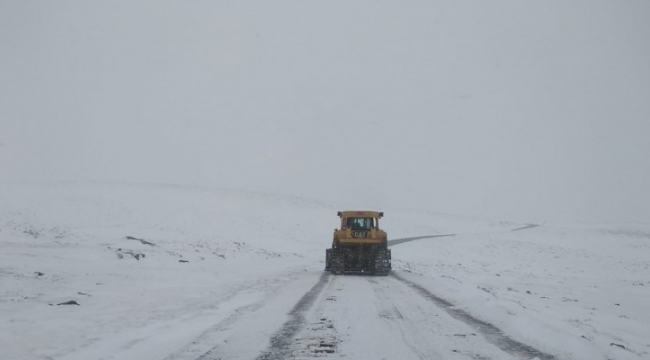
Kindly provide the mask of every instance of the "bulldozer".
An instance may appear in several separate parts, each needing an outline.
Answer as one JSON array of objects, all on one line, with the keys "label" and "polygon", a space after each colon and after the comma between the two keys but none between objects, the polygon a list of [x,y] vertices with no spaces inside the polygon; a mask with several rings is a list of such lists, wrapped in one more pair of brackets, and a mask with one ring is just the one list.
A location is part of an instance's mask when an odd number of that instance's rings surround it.
[{"label": "bulldozer", "polygon": [[387,233],[379,228],[379,221],[383,216],[383,212],[369,211],[341,211],[337,213],[341,220],[340,229],[335,229],[331,248],[326,249],[326,264],[325,271],[329,271],[333,274],[356,273],[375,275],[388,275],[391,270],[391,251],[387,245]]}]

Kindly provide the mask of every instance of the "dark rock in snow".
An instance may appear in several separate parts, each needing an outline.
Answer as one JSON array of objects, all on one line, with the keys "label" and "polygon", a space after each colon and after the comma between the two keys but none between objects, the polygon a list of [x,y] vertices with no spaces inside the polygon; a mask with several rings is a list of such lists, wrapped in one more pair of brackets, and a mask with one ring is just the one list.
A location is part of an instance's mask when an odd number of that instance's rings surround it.
[{"label": "dark rock in snow", "polygon": [[139,261],[141,258],[145,258],[145,255],[142,253],[136,253],[132,251],[128,250],[122,250],[120,247],[117,251],[116,255],[117,255],[119,259],[123,259],[124,255],[124,254],[131,255],[133,259],[134,258]]},{"label": "dark rock in snow", "polygon": [[177,262],[182,263],[187,263],[190,261],[184,260],[180,260]]},{"label": "dark rock in snow", "polygon": [[143,239],[137,238],[131,236],[127,236],[126,239],[131,240],[140,241],[142,244],[152,246],[157,246],[154,243],[147,241]]},{"label": "dark rock in snow", "polygon": [[69,301],[57,304],[57,306],[64,305],[75,305],[80,306],[80,304],[73,300],[71,300]]}]

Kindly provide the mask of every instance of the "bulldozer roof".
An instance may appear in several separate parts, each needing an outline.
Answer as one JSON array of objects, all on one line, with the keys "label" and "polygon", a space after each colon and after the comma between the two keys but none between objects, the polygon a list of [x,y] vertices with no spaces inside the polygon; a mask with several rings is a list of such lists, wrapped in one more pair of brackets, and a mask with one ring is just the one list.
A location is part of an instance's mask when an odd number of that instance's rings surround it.
[{"label": "bulldozer roof", "polygon": [[338,216],[343,218],[352,217],[368,217],[379,218],[383,217],[383,212],[371,211],[354,211],[348,210],[350,211],[340,211],[338,212]]}]

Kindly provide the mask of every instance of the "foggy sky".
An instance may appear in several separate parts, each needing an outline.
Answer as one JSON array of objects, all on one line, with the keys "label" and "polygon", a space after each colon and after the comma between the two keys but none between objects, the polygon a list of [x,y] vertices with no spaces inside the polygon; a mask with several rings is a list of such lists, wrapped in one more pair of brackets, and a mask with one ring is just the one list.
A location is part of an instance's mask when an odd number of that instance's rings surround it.
[{"label": "foggy sky", "polygon": [[353,1],[6,1],[0,2],[0,181],[92,180],[176,183],[270,191],[346,202],[358,208],[402,207],[525,221],[647,221],[650,216],[650,141],[650,4],[646,1]]}]

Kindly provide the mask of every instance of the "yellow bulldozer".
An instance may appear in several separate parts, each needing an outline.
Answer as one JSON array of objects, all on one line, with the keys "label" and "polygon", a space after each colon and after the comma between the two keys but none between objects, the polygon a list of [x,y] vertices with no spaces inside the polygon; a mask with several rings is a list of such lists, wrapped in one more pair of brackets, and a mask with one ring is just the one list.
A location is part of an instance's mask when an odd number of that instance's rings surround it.
[{"label": "yellow bulldozer", "polygon": [[326,249],[326,264],[325,271],[329,271],[334,274],[351,273],[358,273],[380,275],[388,275],[391,269],[391,251],[387,245],[387,233],[379,228],[379,221],[383,216],[383,212],[369,211],[342,211],[337,213],[341,220],[340,229],[335,229],[331,248]]}]

